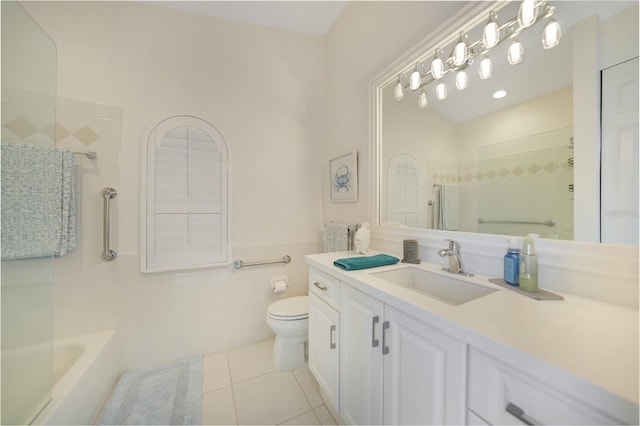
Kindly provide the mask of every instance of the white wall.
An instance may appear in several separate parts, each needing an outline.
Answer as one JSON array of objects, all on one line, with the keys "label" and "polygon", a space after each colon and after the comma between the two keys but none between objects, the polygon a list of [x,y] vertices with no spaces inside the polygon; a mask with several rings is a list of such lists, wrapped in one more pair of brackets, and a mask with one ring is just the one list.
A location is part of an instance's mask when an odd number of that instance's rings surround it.
[{"label": "white wall", "polygon": [[[326,37],[326,85],[327,107],[326,164],[323,168],[323,209],[325,221],[355,223],[370,220],[371,163],[369,113],[370,82],[386,65],[400,57],[404,52],[414,49],[417,42],[440,25],[445,20],[465,7],[468,2],[414,2],[392,1],[381,2],[355,1],[348,4]],[[351,150],[359,150],[359,195],[357,203],[331,203],[327,183],[329,179],[328,160]]]},{"label": "white wall", "polygon": [[[286,273],[294,285],[284,295],[307,294],[306,271],[303,255],[317,251],[322,228],[321,155],[325,132],[324,42],[322,38],[170,10],[131,2],[53,2],[24,2],[25,8],[52,38],[58,47],[58,95],[76,101],[102,104],[122,109],[121,141],[103,149],[115,150],[115,157],[104,151],[90,177],[85,167],[81,210],[83,214],[81,249],[56,261],[56,299],[55,336],[59,337],[117,327],[121,369],[153,364],[192,354],[215,351],[270,337],[265,318],[267,305],[277,298],[268,291],[269,279]],[[231,241],[234,257],[248,260],[277,259],[288,253],[294,258],[291,264],[240,269],[225,269],[141,277],[139,270],[139,243],[140,155],[143,131],[155,119],[168,113],[191,113],[210,121],[222,132],[231,148]],[[119,255],[113,263],[100,261],[101,198],[91,199],[88,189],[96,193],[102,186],[116,186],[112,245]]]}]

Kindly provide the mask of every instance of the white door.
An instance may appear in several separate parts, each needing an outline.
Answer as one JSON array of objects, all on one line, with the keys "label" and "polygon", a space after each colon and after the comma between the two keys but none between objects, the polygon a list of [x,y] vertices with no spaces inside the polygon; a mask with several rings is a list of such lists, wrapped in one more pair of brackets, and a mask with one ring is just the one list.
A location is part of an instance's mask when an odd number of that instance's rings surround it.
[{"label": "white door", "polygon": [[631,60],[602,71],[602,143],[601,184],[601,241],[606,243],[638,245],[638,203],[639,199],[638,148],[638,125],[639,121],[638,96],[639,91],[638,70],[638,58]]},{"label": "white door", "polygon": [[387,305],[385,309],[385,319],[390,325],[385,334],[385,342],[389,349],[384,358],[384,424],[402,425],[407,424],[434,425],[465,424],[465,383],[466,367],[465,344]]},{"label": "white door", "polygon": [[340,322],[341,326],[340,341],[341,350],[340,367],[340,413],[346,423],[352,424],[369,425],[382,423],[382,337],[383,303],[343,283],[341,295],[341,309]]},{"label": "white door", "polygon": [[339,313],[313,293],[309,292],[309,368],[316,379],[325,396],[333,406],[334,409],[339,410],[339,351],[338,347],[339,337]]}]

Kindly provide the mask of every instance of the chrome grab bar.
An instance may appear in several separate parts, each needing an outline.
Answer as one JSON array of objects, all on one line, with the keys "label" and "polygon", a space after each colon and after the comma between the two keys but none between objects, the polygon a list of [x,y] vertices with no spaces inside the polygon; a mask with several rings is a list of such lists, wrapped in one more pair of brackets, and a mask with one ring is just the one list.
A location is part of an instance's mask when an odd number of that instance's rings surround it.
[{"label": "chrome grab bar", "polygon": [[117,195],[116,189],[109,187],[103,189],[102,193],[103,199],[103,248],[102,259],[105,261],[112,261],[116,259],[117,255],[115,251],[110,249],[110,200]]},{"label": "chrome grab bar", "polygon": [[278,263],[287,263],[291,262],[291,256],[285,255],[282,259],[262,261],[243,262],[245,261],[238,259],[239,260],[234,260],[233,265],[234,269],[239,269],[244,266],[252,266],[269,264]]},{"label": "chrome grab bar", "polygon": [[554,219],[550,219],[543,221],[538,222],[534,221],[512,221],[490,220],[486,220],[478,217],[478,224],[514,224],[537,225],[544,225],[550,227],[554,227],[558,222]]}]

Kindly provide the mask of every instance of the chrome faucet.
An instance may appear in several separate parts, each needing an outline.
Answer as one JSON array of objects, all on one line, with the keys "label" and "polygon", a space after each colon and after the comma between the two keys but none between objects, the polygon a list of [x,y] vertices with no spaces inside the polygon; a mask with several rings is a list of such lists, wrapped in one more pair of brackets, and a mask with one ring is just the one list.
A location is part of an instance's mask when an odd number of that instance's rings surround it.
[{"label": "chrome faucet", "polygon": [[442,268],[443,270],[451,273],[458,274],[466,276],[473,276],[473,274],[464,271],[463,263],[462,262],[459,243],[453,240],[449,239],[444,240],[449,242],[449,249],[443,249],[438,251],[438,255],[441,257],[448,257],[449,267],[447,268]]}]

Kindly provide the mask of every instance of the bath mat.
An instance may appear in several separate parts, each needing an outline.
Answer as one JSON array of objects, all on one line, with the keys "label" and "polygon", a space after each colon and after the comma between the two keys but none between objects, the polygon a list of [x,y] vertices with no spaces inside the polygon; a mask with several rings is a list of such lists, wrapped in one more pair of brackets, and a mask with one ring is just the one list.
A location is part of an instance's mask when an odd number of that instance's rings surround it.
[{"label": "bath mat", "polygon": [[202,361],[201,356],[194,356],[171,363],[147,369],[134,370],[123,374],[117,383],[98,423],[104,425],[199,425],[201,414],[202,386]]}]

